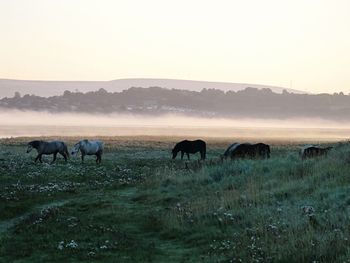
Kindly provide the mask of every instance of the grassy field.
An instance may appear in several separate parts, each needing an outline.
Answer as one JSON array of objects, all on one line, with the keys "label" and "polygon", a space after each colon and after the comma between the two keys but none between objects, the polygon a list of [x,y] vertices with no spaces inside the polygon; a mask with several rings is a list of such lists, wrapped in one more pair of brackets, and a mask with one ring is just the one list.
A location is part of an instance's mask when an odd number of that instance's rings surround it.
[{"label": "grassy field", "polygon": [[[193,156],[190,162],[170,159],[170,150],[177,139],[166,137],[105,137],[106,150],[101,165],[96,165],[93,157],[87,158],[85,164],[81,164],[79,158],[72,158],[66,164],[61,157],[53,166],[48,164],[52,156],[46,158],[43,164],[33,162],[35,153],[25,154],[27,138],[3,139],[0,143],[0,262],[350,262],[350,147],[347,143],[337,144],[334,150],[326,157],[302,161],[298,155],[298,146],[296,142],[290,143],[281,141],[272,143],[270,160],[243,160],[219,162],[219,156],[232,141],[208,139],[208,161],[198,163],[199,156]],[[64,138],[71,147],[78,138]]]}]

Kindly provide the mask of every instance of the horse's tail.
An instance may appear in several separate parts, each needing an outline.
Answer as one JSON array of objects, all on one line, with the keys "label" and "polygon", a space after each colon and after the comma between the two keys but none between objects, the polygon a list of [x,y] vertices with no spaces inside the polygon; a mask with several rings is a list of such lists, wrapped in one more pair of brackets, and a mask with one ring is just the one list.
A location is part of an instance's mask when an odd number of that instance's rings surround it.
[{"label": "horse's tail", "polygon": [[67,157],[71,157],[70,156],[67,145],[64,143],[64,151],[67,156]]},{"label": "horse's tail", "polygon": [[270,147],[271,146],[267,145],[267,156],[265,157],[270,158],[271,150],[270,151]]}]

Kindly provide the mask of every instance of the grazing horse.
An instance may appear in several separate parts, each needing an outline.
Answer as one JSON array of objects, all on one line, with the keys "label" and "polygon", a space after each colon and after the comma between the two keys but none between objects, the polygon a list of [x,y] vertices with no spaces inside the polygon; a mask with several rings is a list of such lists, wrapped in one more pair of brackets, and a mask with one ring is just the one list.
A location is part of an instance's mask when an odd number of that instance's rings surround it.
[{"label": "grazing horse", "polygon": [[200,152],[201,158],[201,160],[205,160],[206,156],[206,143],[202,140],[195,140],[193,141],[185,140],[176,144],[174,148],[172,150],[172,159],[175,159],[177,155],[178,152],[181,151],[181,159],[183,159],[184,153],[186,153],[189,161],[190,157],[189,155],[190,153],[193,154],[199,152]]},{"label": "grazing horse", "polygon": [[234,151],[239,144],[240,143],[234,143],[229,146],[221,157],[221,160],[226,159],[230,157],[232,152]]},{"label": "grazing horse", "polygon": [[80,141],[74,145],[71,152],[72,156],[76,156],[80,149],[82,161],[83,164],[85,155],[96,155],[96,163],[101,163],[101,159],[103,152],[104,145],[102,141],[97,141],[99,140],[93,141],[86,140],[82,140]]},{"label": "grazing horse", "polygon": [[235,143],[228,148],[224,154],[224,158],[226,153],[226,158],[230,157],[231,159],[248,157],[249,158],[270,158],[270,146],[266,144],[262,143],[252,144],[248,143],[238,144],[240,143]]},{"label": "grazing horse", "polygon": [[312,146],[305,146],[301,149],[300,154],[302,159],[310,158],[320,156],[326,156],[328,153],[333,147],[327,147],[323,148],[321,147],[310,145]]},{"label": "grazing horse", "polygon": [[270,146],[266,144],[262,143],[256,143],[258,144],[253,144],[253,146],[255,150],[255,155],[259,157],[266,158],[270,158]]},{"label": "grazing horse", "polygon": [[28,143],[27,153],[28,153],[34,148],[37,150],[38,154],[36,158],[35,157],[35,161],[36,163],[38,159],[42,164],[42,155],[48,155],[53,154],[54,156],[51,164],[56,161],[57,153],[60,153],[64,158],[67,163],[67,158],[69,157],[69,153],[67,147],[67,146],[64,142],[60,141],[54,141],[48,142],[39,140],[35,140]]}]

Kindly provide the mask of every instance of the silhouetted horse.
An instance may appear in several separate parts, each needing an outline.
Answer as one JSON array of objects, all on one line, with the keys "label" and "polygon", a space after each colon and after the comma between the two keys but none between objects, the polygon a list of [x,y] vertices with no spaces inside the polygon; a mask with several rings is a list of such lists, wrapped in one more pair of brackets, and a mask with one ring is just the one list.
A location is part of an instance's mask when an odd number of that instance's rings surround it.
[{"label": "silhouetted horse", "polygon": [[328,147],[324,148],[316,146],[306,146],[302,148],[300,154],[302,159],[310,158],[320,156],[327,155],[327,153],[334,147]]},{"label": "silhouetted horse", "polygon": [[42,164],[42,155],[48,155],[52,154],[54,155],[53,159],[51,163],[52,163],[56,160],[57,154],[58,153],[60,153],[64,158],[66,162],[69,156],[69,152],[68,151],[67,146],[64,142],[60,141],[53,141],[49,142],[37,140],[28,143],[27,153],[28,153],[34,148],[37,150],[38,154],[36,158],[35,157],[35,161],[36,163],[38,159]]},{"label": "silhouetted horse", "polygon": [[189,161],[190,157],[189,155],[190,153],[193,154],[199,152],[200,152],[201,158],[203,161],[206,157],[206,144],[203,140],[199,140],[191,141],[185,140],[176,144],[174,148],[172,150],[172,158],[175,159],[177,155],[178,152],[181,151],[181,159],[183,159],[184,153],[186,153]]},{"label": "silhouetted horse", "polygon": [[270,146],[266,144],[262,143],[252,144],[248,143],[238,144],[240,143],[235,143],[228,148],[224,154],[224,158],[226,153],[226,158],[229,157],[232,159],[239,158],[247,158],[245,157],[252,158],[270,158]]},{"label": "silhouetted horse", "polygon": [[229,146],[221,157],[223,158],[221,159],[226,159],[231,156],[231,154],[239,144],[240,143],[234,143]]}]

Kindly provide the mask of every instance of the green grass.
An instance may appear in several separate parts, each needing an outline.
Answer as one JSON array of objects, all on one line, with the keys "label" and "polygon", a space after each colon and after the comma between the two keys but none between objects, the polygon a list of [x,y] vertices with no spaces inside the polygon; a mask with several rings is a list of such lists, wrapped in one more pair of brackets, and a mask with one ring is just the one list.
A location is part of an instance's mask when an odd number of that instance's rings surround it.
[{"label": "green grass", "polygon": [[[55,165],[47,164],[52,157],[47,157],[44,164],[33,164],[34,154],[24,154],[26,137],[0,141],[0,262],[313,262],[347,262],[350,257],[350,229],[349,225],[350,207],[350,148],[347,144],[339,145],[326,157],[303,161],[299,158],[296,144],[272,145],[272,157],[268,160],[241,160],[220,162],[218,156],[230,142],[212,140],[208,142],[208,161],[199,163],[195,155],[190,162],[170,159],[169,150],[174,142],[168,138],[105,138],[107,148],[101,165],[96,165],[92,156],[82,165],[79,158],[71,158],[66,165],[60,157]],[[77,247],[67,246],[73,239]],[[312,207],[312,211],[304,211],[304,206]],[[74,139],[68,138],[70,146]]]}]

